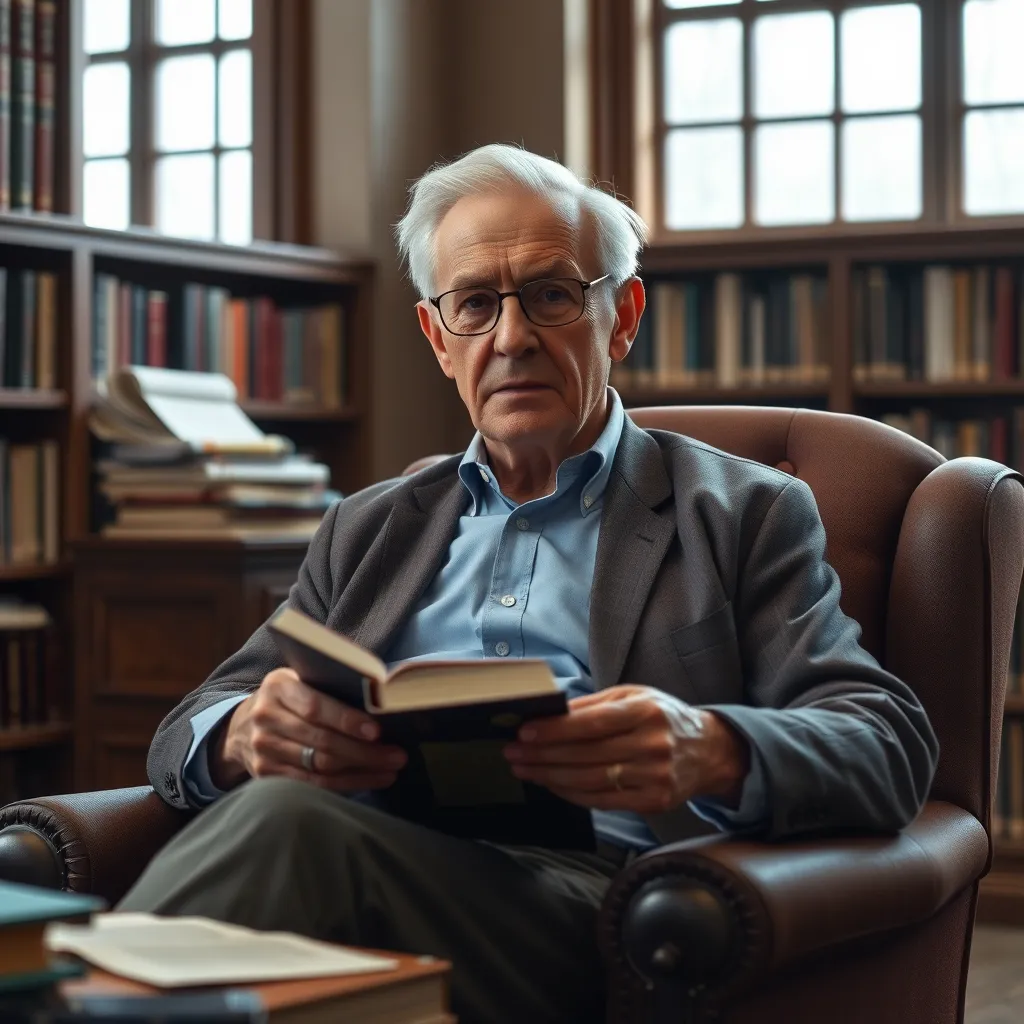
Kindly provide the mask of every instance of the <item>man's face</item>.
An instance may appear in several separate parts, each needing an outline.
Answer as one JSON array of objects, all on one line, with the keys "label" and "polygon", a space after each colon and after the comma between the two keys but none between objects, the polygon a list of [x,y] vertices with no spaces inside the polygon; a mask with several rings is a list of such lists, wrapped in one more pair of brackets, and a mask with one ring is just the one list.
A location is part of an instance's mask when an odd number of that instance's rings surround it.
[{"label": "man's face", "polygon": [[[515,295],[505,298],[497,325],[485,335],[455,336],[444,327],[436,308],[424,301],[417,306],[420,323],[446,375],[454,379],[475,426],[487,439],[504,443],[529,442],[570,446],[596,409],[603,409],[610,361],[624,358],[637,323],[635,290],[627,288],[626,314],[616,302],[609,279],[587,292],[584,314],[573,323],[556,327],[539,327],[526,317]],[[537,279],[572,278],[589,282],[605,273],[597,263],[591,228],[568,201],[556,208],[549,201],[527,192],[512,190],[463,198],[443,218],[435,234],[436,269],[435,294],[467,286],[488,286],[505,293]],[[642,288],[636,283],[642,311]]]}]

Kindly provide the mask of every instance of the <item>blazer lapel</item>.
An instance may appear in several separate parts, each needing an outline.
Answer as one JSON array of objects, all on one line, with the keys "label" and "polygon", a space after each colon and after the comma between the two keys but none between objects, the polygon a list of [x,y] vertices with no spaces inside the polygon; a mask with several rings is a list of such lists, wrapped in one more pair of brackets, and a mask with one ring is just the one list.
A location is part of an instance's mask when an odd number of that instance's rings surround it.
[{"label": "blazer lapel", "polygon": [[676,530],[673,519],[661,516],[654,510],[671,496],[672,490],[659,445],[646,432],[635,426],[627,416],[605,494],[590,603],[589,648],[591,677],[597,690],[618,683],[647,598]]},{"label": "blazer lapel", "polygon": [[398,629],[411,614],[416,604],[441,566],[457,529],[459,518],[469,503],[469,497],[456,471],[436,481],[408,491],[393,506],[384,530],[385,536],[373,602],[361,622],[355,637],[356,641],[383,657]]}]

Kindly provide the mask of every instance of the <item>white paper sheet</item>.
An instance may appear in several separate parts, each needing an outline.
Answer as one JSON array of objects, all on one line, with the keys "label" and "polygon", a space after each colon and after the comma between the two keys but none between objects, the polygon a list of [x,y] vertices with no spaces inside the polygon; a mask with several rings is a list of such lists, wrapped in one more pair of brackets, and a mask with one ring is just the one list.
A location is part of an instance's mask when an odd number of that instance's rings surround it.
[{"label": "white paper sheet", "polygon": [[368,973],[397,969],[398,961],[282,932],[260,932],[199,917],[161,917],[145,913],[109,913],[94,915],[89,925],[52,924],[47,927],[44,940],[49,950],[73,954],[110,973],[163,988],[213,984],[234,984]]}]

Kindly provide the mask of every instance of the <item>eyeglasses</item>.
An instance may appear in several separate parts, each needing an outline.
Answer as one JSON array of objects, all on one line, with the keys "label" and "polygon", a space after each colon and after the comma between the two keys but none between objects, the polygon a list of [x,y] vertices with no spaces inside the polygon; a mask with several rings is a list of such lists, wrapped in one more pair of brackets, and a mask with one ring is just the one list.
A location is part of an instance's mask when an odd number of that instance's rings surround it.
[{"label": "eyeglasses", "polygon": [[504,292],[488,287],[470,287],[451,290],[428,300],[437,308],[444,326],[450,333],[460,336],[470,336],[486,334],[496,326],[501,314],[503,302],[507,297],[516,296],[526,317],[537,326],[548,327],[565,326],[581,318],[585,309],[587,290],[611,277],[607,274],[589,282],[571,278],[554,278],[531,281],[514,291]]}]

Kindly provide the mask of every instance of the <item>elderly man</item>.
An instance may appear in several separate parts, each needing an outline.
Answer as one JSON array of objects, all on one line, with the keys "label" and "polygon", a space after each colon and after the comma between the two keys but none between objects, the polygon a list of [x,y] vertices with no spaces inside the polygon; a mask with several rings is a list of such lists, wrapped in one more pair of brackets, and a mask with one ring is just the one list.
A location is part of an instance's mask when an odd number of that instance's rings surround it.
[{"label": "elderly man", "polygon": [[288,603],[373,649],[389,663],[424,657],[544,657],[571,698],[569,714],[524,727],[505,752],[515,773],[591,810],[599,845],[596,854],[502,846],[451,837],[388,815],[374,805],[374,793],[393,783],[406,755],[378,740],[374,720],[317,693],[285,666],[264,627],[161,723],[148,760],[152,784],[174,806],[210,806],[157,856],[120,908],[195,914],[370,946],[431,953],[453,960],[453,1005],[464,1021],[563,1021],[597,1019],[603,996],[594,917],[610,878],[638,851],[717,827],[779,836],[839,826],[895,831],[915,817],[928,791],[938,757],[935,737],[914,694],[858,646],[859,627],[839,610],[839,579],[824,559],[825,537],[810,490],[797,479],[671,433],[636,428],[608,383],[610,365],[626,357],[646,303],[635,267],[646,229],[636,213],[553,162],[507,146],[487,146],[420,178],[397,234],[420,300],[419,325],[478,428],[468,450],[404,480],[380,483],[333,506],[312,542]]}]

